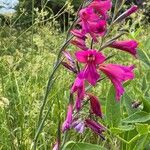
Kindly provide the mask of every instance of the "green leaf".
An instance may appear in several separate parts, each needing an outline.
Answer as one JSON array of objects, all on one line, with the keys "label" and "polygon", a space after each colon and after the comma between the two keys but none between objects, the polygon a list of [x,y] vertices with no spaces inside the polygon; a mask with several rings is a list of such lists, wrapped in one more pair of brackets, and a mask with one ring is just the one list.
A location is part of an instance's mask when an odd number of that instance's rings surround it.
[{"label": "green leaf", "polygon": [[123,85],[125,87],[126,87],[131,84],[132,80],[130,80],[126,81]]},{"label": "green leaf", "polygon": [[146,122],[150,120],[150,113],[145,112],[143,111],[139,111],[141,112],[137,112],[122,120],[123,122],[128,123],[135,123],[142,122],[140,123],[145,122]]},{"label": "green leaf", "polygon": [[126,125],[122,126],[117,127],[119,128],[115,128],[115,127],[110,129],[112,133],[118,134],[124,132],[134,130],[135,127],[132,125]]},{"label": "green leaf", "polygon": [[144,50],[140,49],[138,51],[139,59],[145,63],[143,64],[146,64],[149,68],[150,66],[150,57]]},{"label": "green leaf", "polygon": [[[136,130],[131,130],[130,133],[129,131],[126,137],[127,138],[123,137],[128,141],[130,141],[130,143],[126,145],[126,150],[133,150],[134,147],[136,142],[139,138],[140,136],[137,137],[137,135],[139,135]],[[132,139],[132,143],[131,141]],[[133,141],[133,139],[134,139],[134,140]]]},{"label": "green leaf", "polygon": [[129,115],[135,113],[136,111],[136,109],[132,108],[132,100],[130,96],[126,93],[123,95],[123,102],[127,112]]},{"label": "green leaf", "polygon": [[109,126],[113,127],[117,127],[119,124],[121,120],[121,113],[120,106],[120,102],[117,102],[115,96],[115,91],[113,86],[112,85],[107,95],[106,106],[106,121]]},{"label": "green leaf", "polygon": [[142,85],[141,90],[144,92],[146,89],[148,84],[147,83],[146,75],[145,75],[142,80]]},{"label": "green leaf", "polygon": [[142,31],[142,28],[140,28],[136,29],[136,31],[134,32],[134,36],[136,39],[138,35],[139,37],[139,35]]},{"label": "green leaf", "polygon": [[143,107],[143,111],[150,113],[150,100],[148,98],[144,97],[143,99],[142,97]]},{"label": "green leaf", "polygon": [[68,141],[70,142],[67,142],[62,150],[106,150],[106,148],[104,148],[98,145],[87,143],[77,143],[73,141]]},{"label": "green leaf", "polygon": [[125,2],[125,0],[116,0],[114,14],[116,15],[122,7],[122,6]]},{"label": "green leaf", "polygon": [[148,37],[144,44],[144,48],[147,50],[150,49],[150,37]]},{"label": "green leaf", "polygon": [[141,124],[137,123],[136,125],[136,129],[137,131],[140,135],[147,134],[148,134],[149,129],[149,125],[147,124]]},{"label": "green leaf", "polygon": [[147,133],[146,135],[142,135],[138,141],[137,141],[135,146],[133,150],[144,150],[146,141],[148,136]]}]

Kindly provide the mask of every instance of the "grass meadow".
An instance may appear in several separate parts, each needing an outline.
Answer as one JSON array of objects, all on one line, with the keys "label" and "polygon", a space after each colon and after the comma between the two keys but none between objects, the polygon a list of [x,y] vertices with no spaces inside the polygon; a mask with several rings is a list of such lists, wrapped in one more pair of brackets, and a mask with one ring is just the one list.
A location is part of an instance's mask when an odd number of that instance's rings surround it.
[{"label": "grass meadow", "polygon": [[[54,27],[50,21],[45,24],[34,24],[27,29],[14,28],[13,24],[7,25],[2,25],[0,28],[0,150],[30,150],[37,130],[39,114],[49,77],[55,64],[58,52],[62,45],[66,36],[66,32],[60,32],[59,28]],[[137,29],[134,24],[129,26],[129,34],[122,37],[123,38],[129,38],[136,39],[139,43],[139,59],[134,58],[128,54],[112,50],[111,48],[106,49],[105,53],[109,54],[110,53],[115,55],[115,57],[111,58],[111,62],[124,64],[125,65],[134,64],[136,67],[135,72],[136,76],[133,81],[125,83],[126,92],[121,101],[120,107],[119,112],[120,110],[121,120],[127,118],[126,124],[123,127],[109,128],[110,132],[105,132],[106,140],[102,142],[98,137],[98,136],[87,130],[84,134],[79,134],[72,130],[71,129],[70,134],[66,138],[72,141],[84,142],[98,144],[110,150],[149,150],[150,148],[150,125],[149,127],[150,119],[150,66],[150,26],[141,26]],[[62,66],[61,65],[54,76],[52,88],[48,96],[46,104],[43,113],[43,118],[49,111],[42,130],[37,141],[37,150],[51,150],[57,136],[58,123],[64,121],[65,117],[69,94],[69,90],[73,81],[74,77],[71,73]],[[107,113],[108,105],[110,106],[114,104],[108,102],[110,83],[106,78],[94,88],[89,90],[92,91],[98,96],[101,101],[104,114]],[[117,112],[114,107],[109,111],[113,121],[113,118],[117,117]],[[139,102],[140,106],[136,108],[132,107],[133,102]],[[77,49],[73,46],[67,48],[71,53]],[[139,117],[135,116],[129,116],[140,112]],[[122,140],[131,141],[127,144]],[[102,122],[106,125],[107,124],[104,119]],[[145,119],[146,116],[149,119]],[[138,139],[136,135],[140,137]]]}]

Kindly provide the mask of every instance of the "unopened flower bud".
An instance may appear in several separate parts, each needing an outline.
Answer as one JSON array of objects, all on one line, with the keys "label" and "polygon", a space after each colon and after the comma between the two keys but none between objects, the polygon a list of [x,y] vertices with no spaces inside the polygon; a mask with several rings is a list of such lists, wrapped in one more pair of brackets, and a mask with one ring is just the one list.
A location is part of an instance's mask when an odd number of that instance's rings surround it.
[{"label": "unopened flower bud", "polygon": [[115,23],[119,23],[120,22],[132,14],[138,10],[138,7],[135,5],[134,5],[131,7],[118,17],[114,22]]}]

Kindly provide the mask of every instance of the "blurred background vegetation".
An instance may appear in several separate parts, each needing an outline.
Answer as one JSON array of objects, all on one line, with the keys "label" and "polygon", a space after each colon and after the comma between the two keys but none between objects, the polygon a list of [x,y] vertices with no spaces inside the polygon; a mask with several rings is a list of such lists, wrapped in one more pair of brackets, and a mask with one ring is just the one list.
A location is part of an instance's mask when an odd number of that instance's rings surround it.
[{"label": "blurred background vegetation", "polygon": [[[73,20],[76,12],[82,1],[83,0],[34,0],[28,1],[22,0],[16,1],[18,0],[12,0],[17,2],[12,6],[14,8],[9,7],[7,10],[9,13],[8,9],[14,9],[15,11],[14,15],[12,15],[8,17],[8,13],[4,14],[6,13],[1,14],[0,19],[1,17],[1,24],[5,24],[10,25],[10,23],[15,22],[14,26],[17,27],[26,28],[28,27],[34,22],[40,23],[42,21],[45,23],[53,19],[50,18],[52,18],[56,20],[54,21],[58,21],[62,31],[68,27],[71,19],[72,20]],[[150,9],[150,1],[148,0],[128,0],[125,2],[124,9],[123,8],[122,11],[127,8],[131,6],[133,4],[137,5],[140,9],[140,15],[141,13],[140,20],[143,25],[144,24],[150,23],[150,13],[149,15]],[[9,5],[9,0],[8,0],[0,5],[0,10]],[[52,16],[54,16],[56,15],[58,16],[53,18]],[[113,3],[115,3],[115,0],[113,0]],[[59,11],[59,15],[56,14],[58,14]]]},{"label": "blurred background vegetation", "polygon": [[[9,6],[10,0],[4,1],[0,1],[0,82],[0,150],[29,150],[34,137],[40,108],[46,84],[58,52],[64,40],[68,28],[73,21],[77,10],[83,0],[20,0],[11,6]],[[149,34],[150,30],[150,0],[127,0],[122,10],[123,11],[134,3],[140,7],[139,11],[126,20],[126,22],[120,25],[120,30],[127,30],[128,34],[122,37],[125,39],[136,39],[139,43],[139,56],[140,60],[133,59],[130,55],[115,51],[116,56],[111,61],[127,65],[131,62],[136,65],[136,79],[130,83],[126,98],[128,103],[123,104],[123,109],[122,118],[123,118],[129,115],[127,110],[134,112],[145,109],[143,110],[150,112],[149,108],[145,108],[150,102],[149,87],[150,89],[150,50],[150,38]],[[46,113],[49,107],[51,107],[51,112],[48,117],[43,131],[38,140],[38,149],[43,150],[51,149],[56,137],[58,119],[58,115],[60,115],[60,119],[64,121],[66,107],[68,100],[69,90],[70,86],[73,81],[71,74],[63,68],[60,68],[56,75],[57,81],[54,85],[51,93],[49,96],[44,113]],[[90,132],[87,132],[83,135],[77,135],[73,131],[68,138],[76,141],[80,140],[93,143],[102,144],[109,149],[113,146],[115,150],[119,150],[121,146],[120,142],[113,135],[107,135],[108,138],[103,144],[101,140],[94,140],[98,137]],[[104,80],[98,88],[94,88],[93,91],[102,100],[103,110],[105,112],[106,94],[102,95],[101,93],[107,93],[109,85]],[[139,143],[143,143],[148,150],[150,149],[149,144],[150,139],[148,135],[145,141],[140,142],[141,138],[137,143],[133,143],[129,146],[123,145],[127,150],[133,150],[133,146],[140,147]],[[121,136],[126,138],[126,140],[130,140],[133,136],[137,134],[137,130],[132,128],[132,135],[128,135],[129,131],[122,131]],[[132,102],[134,102],[137,101],[141,103],[141,107],[137,109],[131,108]],[[111,37],[119,29],[115,28],[111,31]],[[75,50],[75,47],[71,46],[67,50]],[[109,47],[105,53],[112,51]]]}]

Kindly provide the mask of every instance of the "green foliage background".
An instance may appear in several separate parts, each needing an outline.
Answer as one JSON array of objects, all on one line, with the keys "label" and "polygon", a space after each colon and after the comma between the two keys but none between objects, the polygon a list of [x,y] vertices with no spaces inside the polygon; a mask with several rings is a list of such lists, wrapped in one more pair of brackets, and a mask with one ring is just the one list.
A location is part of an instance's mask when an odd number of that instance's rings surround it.
[{"label": "green foliage background", "polygon": [[[60,26],[52,11],[48,11],[51,15],[51,19],[44,23],[45,16],[40,9],[35,11],[31,1],[20,1],[21,3],[17,9],[21,10],[14,16],[6,16],[6,23],[0,26],[0,111],[0,150],[30,150],[36,131],[39,112],[42,102],[48,78],[53,67],[59,50],[67,33],[61,31]],[[122,37],[122,39],[136,39],[139,43],[139,49],[138,51],[139,59],[136,60],[129,55],[109,48],[104,52],[108,54],[112,53],[116,55],[111,60],[111,62],[125,64],[123,65],[135,64],[136,68],[135,71],[136,77],[133,81],[125,83],[126,92],[121,101],[121,103],[115,103],[113,89],[108,81],[104,80],[95,88],[90,90],[98,96],[102,104],[102,108],[105,115],[103,120],[99,119],[97,120],[103,123],[108,129],[104,136],[107,139],[103,142],[99,137],[88,130],[82,135],[78,134],[73,129],[68,136],[67,139],[74,142],[67,143],[66,150],[75,145],[76,150],[79,148],[83,150],[89,147],[94,150],[99,149],[126,150],[150,150],[150,75],[150,38],[149,33],[150,29],[149,25],[145,25],[141,24],[142,13],[132,15],[134,22],[131,24],[127,23],[120,25],[123,29],[127,29],[129,34]],[[63,121],[65,117],[69,94],[69,89],[73,81],[73,75],[64,68],[60,67],[56,74],[56,81],[50,94],[44,111],[44,116],[48,109],[51,109],[42,132],[39,137],[38,142],[37,149],[42,150],[47,150],[51,149],[56,140],[58,121]],[[66,5],[65,10],[75,16],[72,6]],[[131,104],[136,101],[140,103],[139,108],[133,108]],[[64,5],[65,1],[52,1],[58,5]],[[72,52],[77,49],[72,46],[67,49]],[[117,30],[116,26],[112,31],[111,36],[115,34]],[[29,21],[28,25],[24,24],[24,21]],[[72,23],[72,18],[67,22]],[[24,13],[22,7],[26,9]],[[74,1],[77,6],[78,2]],[[34,5],[37,5],[36,0]],[[137,28],[137,23],[140,26]],[[43,9],[45,13],[47,10]],[[85,142],[84,144],[80,142]]]}]

